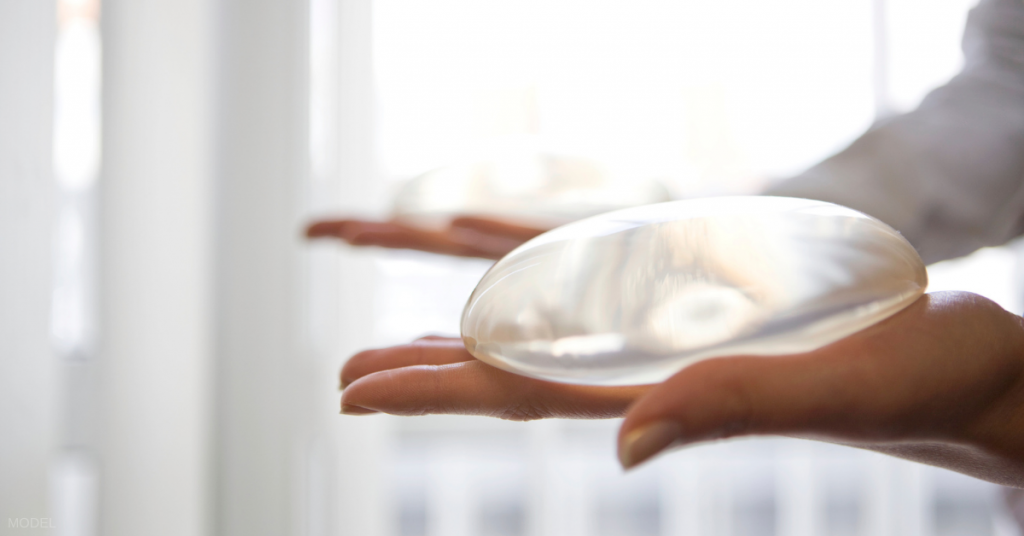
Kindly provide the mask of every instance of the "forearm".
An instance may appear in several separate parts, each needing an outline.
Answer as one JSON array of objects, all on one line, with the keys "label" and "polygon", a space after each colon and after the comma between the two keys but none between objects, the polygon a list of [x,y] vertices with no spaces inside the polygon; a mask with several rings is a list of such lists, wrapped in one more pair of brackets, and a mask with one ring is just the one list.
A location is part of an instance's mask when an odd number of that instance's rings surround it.
[{"label": "forearm", "polygon": [[928,262],[962,255],[981,247],[1002,243],[1021,233],[1024,208],[1024,21],[1024,3],[1020,0],[985,0],[972,12],[964,39],[965,69],[946,85],[930,93],[917,110],[876,124],[850,147],[800,175],[768,189],[767,194],[822,199],[855,208],[885,221],[904,234]]}]

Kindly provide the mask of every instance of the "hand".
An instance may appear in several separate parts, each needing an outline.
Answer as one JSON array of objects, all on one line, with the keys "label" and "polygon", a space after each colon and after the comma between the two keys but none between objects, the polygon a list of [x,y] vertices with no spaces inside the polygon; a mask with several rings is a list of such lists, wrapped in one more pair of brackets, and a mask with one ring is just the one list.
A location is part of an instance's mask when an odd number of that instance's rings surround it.
[{"label": "hand", "polygon": [[308,238],[331,237],[338,238],[352,245],[407,249],[464,257],[476,257],[497,260],[528,240],[546,231],[546,229],[515,225],[488,218],[461,217],[453,220],[448,228],[440,231],[421,229],[398,221],[376,222],[350,219],[317,221],[308,226],[306,234]]},{"label": "hand", "polygon": [[454,341],[421,341],[411,345],[360,353],[345,366],[341,376],[349,385],[342,397],[343,407],[407,415],[434,413],[476,414],[519,419],[550,417],[610,417],[626,414],[619,436],[620,462],[629,469],[669,448],[736,436],[774,434],[814,439],[863,448],[946,468],[1005,485],[1024,487],[1024,328],[1021,320],[987,299],[967,293],[928,294],[897,315],[852,336],[810,353],[785,356],[740,356],[712,359],[692,365],[657,386],[605,388],[553,384],[505,373],[474,360]]},{"label": "hand", "polygon": [[591,419],[621,417],[636,399],[647,390],[649,386],[599,387],[562,384],[538,380],[500,370],[477,360],[467,352],[461,340],[456,338],[427,337],[406,345],[362,352],[350,358],[341,371],[342,414],[358,415],[382,412],[398,415],[461,414],[481,415],[520,421],[557,417],[562,418]]}]

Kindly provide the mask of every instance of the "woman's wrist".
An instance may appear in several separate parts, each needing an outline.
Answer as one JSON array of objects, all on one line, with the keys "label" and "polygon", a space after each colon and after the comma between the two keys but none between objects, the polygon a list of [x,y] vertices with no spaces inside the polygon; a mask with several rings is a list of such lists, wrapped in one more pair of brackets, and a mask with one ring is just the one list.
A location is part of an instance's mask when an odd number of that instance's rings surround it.
[{"label": "woman's wrist", "polygon": [[978,355],[970,357],[995,359],[1000,362],[1001,377],[997,379],[998,387],[992,390],[991,397],[974,418],[969,420],[952,438],[952,444],[942,450],[919,447],[919,455],[938,457],[956,456],[961,459],[951,468],[971,473],[987,480],[1024,489],[1024,318],[1006,311],[992,303],[991,309],[983,320],[989,329],[980,335],[988,339],[980,341],[979,353],[987,348],[992,353],[986,357]]}]

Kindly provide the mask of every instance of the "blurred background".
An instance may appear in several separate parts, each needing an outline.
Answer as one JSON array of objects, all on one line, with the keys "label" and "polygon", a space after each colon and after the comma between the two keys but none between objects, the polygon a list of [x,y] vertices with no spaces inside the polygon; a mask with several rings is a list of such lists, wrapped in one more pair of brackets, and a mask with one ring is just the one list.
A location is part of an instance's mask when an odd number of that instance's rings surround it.
[{"label": "blurred background", "polygon": [[[301,229],[309,219],[333,213],[385,218],[403,182],[430,169],[472,159],[561,152],[593,159],[611,170],[661,180],[676,197],[755,192],[840,150],[878,119],[914,108],[927,91],[949,78],[961,65],[959,41],[971,0],[576,1],[360,0],[0,0],[0,534],[120,535],[607,536],[1019,535],[994,486],[960,475],[851,449],[786,439],[748,439],[686,449],[624,475],[614,459],[615,421],[511,423],[466,417],[338,417],[337,372],[347,355],[367,347],[395,344],[426,334],[457,334],[462,305],[490,262],[303,242]],[[1021,248],[1013,244],[929,267],[930,290],[959,289],[984,294],[1018,315],[1023,311]]]}]

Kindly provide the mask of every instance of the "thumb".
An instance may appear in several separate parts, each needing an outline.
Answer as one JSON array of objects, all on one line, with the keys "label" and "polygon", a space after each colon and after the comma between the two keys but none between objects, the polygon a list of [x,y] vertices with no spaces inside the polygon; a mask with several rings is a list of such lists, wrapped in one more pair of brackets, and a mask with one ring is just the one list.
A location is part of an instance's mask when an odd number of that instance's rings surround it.
[{"label": "thumb", "polygon": [[742,435],[821,431],[843,427],[841,414],[853,401],[857,372],[846,360],[824,359],[822,355],[801,354],[788,356],[745,356],[710,359],[688,367],[646,393],[630,409],[620,430],[618,441],[620,462],[626,470],[637,465],[670,447]]}]

